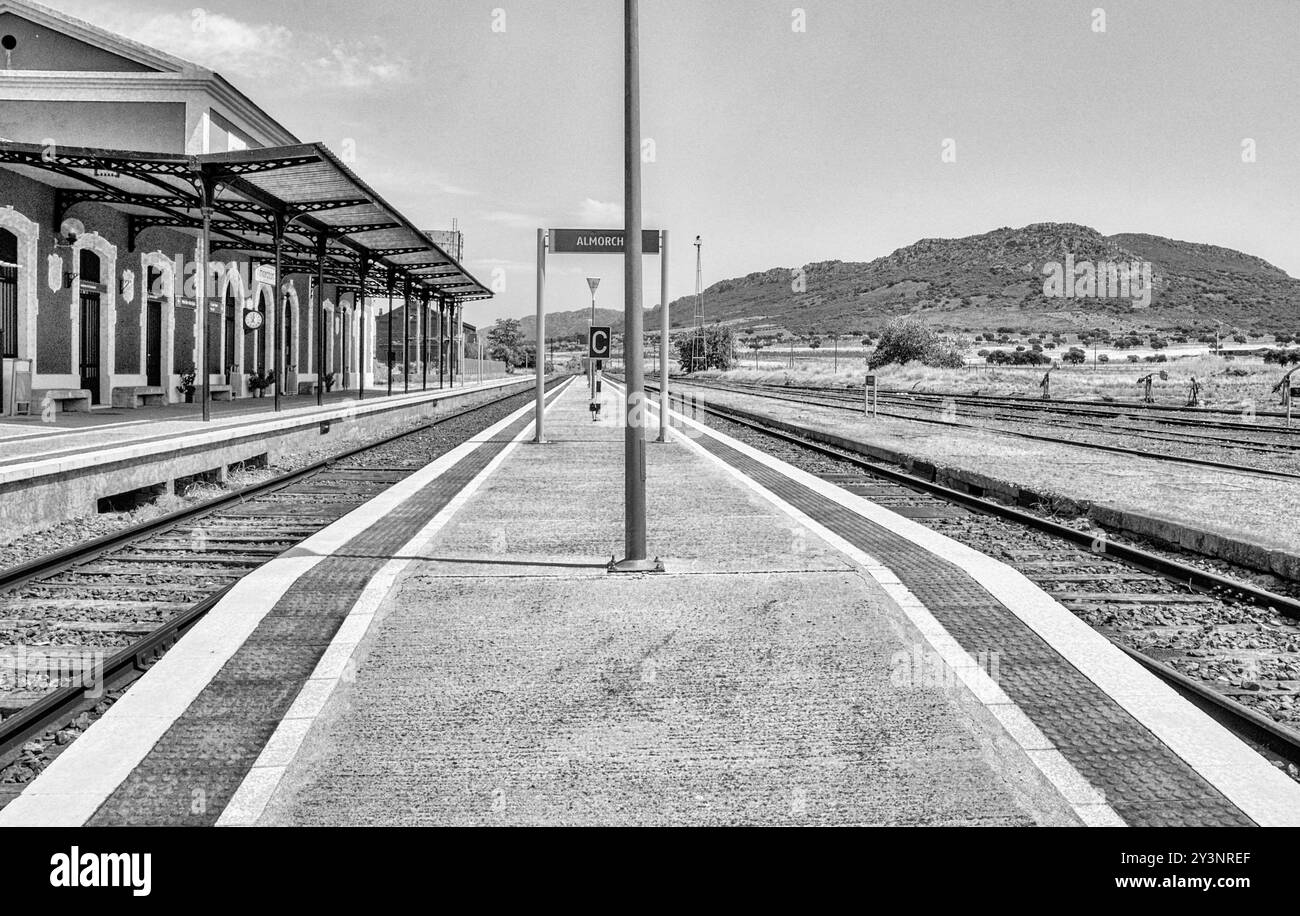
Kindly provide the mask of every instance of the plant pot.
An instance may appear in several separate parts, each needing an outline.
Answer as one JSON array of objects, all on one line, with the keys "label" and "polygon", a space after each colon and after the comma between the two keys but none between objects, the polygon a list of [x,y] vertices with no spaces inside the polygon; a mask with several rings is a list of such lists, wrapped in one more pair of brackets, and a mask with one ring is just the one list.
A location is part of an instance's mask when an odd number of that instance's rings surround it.
[{"label": "plant pot", "polygon": [[184,394],[185,399],[185,403],[190,404],[194,402],[194,391],[186,391]]}]

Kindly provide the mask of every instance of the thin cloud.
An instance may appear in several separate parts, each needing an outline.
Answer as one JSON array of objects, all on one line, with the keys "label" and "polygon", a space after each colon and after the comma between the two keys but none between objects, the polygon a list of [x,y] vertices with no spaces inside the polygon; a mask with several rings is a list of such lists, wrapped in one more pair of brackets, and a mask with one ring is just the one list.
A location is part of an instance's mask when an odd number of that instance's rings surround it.
[{"label": "thin cloud", "polygon": [[537,216],[509,211],[491,211],[480,217],[485,221],[494,223],[512,228],[537,228],[543,226],[545,221]]},{"label": "thin cloud", "polygon": [[393,55],[376,36],[339,41],[314,32],[301,32],[271,22],[248,22],[220,13],[200,8],[181,12],[161,12],[106,6],[101,3],[72,0],[62,5],[71,15],[230,76],[241,76],[258,80],[290,81],[300,88],[325,86],[354,91],[404,81],[411,68],[409,61]]},{"label": "thin cloud", "polygon": [[589,198],[585,198],[580,205],[576,213],[578,219],[587,224],[603,227],[619,227],[623,225],[624,206],[620,203],[604,202]]}]

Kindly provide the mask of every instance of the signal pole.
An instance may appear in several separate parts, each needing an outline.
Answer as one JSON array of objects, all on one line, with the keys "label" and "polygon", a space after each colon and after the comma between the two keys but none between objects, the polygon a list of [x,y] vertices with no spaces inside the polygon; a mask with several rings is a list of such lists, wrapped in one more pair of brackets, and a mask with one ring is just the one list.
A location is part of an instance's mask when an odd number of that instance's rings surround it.
[{"label": "signal pole", "polygon": [[691,373],[707,367],[707,356],[705,343],[702,289],[702,263],[701,256],[702,238],[697,235],[694,243],[697,250],[696,279],[696,291],[693,321],[691,360]]},{"label": "signal pole", "polygon": [[[589,331],[588,338],[589,344],[596,315],[596,292],[601,280],[597,278],[589,277],[587,281],[591,294],[591,313],[589,321]],[[587,358],[590,394],[590,400],[594,402],[596,397],[595,386],[596,373],[594,359]]]}]

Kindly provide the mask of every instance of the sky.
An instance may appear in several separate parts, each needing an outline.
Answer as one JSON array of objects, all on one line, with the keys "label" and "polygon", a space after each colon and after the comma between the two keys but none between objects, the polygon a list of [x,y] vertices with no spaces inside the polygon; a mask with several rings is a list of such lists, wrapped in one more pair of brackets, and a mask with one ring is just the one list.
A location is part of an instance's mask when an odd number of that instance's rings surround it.
[{"label": "sky", "polygon": [[[669,293],[673,299],[695,291],[695,235],[701,236],[704,284],[767,269],[827,260],[870,261],[923,238],[961,236],[1044,221],[1077,222],[1110,233],[1143,232],[1240,249],[1300,275],[1300,0],[707,0],[641,0],[642,135],[654,148],[643,168],[644,225],[671,230]],[[303,140],[356,150],[356,172],[421,227],[463,229],[466,267],[498,292],[493,301],[471,304],[468,318],[481,326],[499,317],[532,314],[535,307],[536,229],[622,226],[622,4],[608,0],[231,0],[197,9],[194,0],[45,0],[60,10],[215,69]],[[587,276],[602,277],[598,305],[623,308],[622,261],[618,256],[553,255],[548,263],[547,311],[588,306]],[[659,263],[645,259],[645,304],[660,300]]]}]

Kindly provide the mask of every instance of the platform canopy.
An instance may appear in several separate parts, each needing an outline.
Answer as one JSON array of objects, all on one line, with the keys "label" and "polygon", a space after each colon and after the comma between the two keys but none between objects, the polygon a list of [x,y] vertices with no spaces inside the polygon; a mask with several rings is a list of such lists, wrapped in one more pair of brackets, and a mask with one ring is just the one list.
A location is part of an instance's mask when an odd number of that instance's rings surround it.
[{"label": "platform canopy", "polygon": [[204,201],[211,205],[211,256],[227,253],[270,263],[280,237],[283,274],[316,274],[323,264],[324,282],[359,291],[364,276],[366,295],[405,295],[408,282],[414,298],[428,295],[456,301],[490,298],[493,294],[458,262],[396,210],[320,143],[197,155],[60,147],[0,141],[0,166],[56,189],[55,232],[72,206],[86,201],[109,205],[128,216],[130,248],[142,231],[156,226],[200,234]]}]

